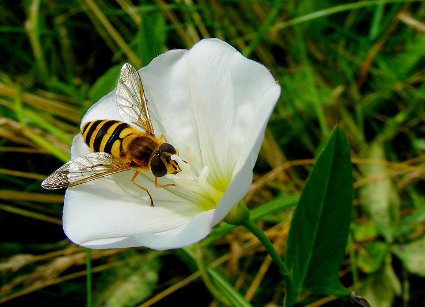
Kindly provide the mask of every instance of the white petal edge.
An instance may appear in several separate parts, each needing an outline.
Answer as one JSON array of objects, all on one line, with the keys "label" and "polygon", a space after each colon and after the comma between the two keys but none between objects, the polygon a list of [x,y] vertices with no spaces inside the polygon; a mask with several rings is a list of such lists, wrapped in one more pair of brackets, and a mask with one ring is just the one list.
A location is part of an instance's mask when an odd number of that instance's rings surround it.
[{"label": "white petal edge", "polygon": [[[74,242],[85,247],[95,249],[125,248],[142,246],[157,250],[162,250],[175,249],[190,245],[200,241],[210,233],[211,229],[213,215],[213,211],[211,210],[197,215],[186,225],[178,230],[171,233],[145,235],[143,234],[136,234],[129,237],[124,237],[104,239],[95,240],[82,243]],[[194,229],[198,230],[195,232],[192,230]]]},{"label": "white petal edge", "polygon": [[246,58],[234,48],[226,43],[217,39],[205,39],[196,44],[189,52],[189,77],[192,105],[200,141],[201,153],[203,164],[208,166],[210,171],[209,181],[218,189],[224,191],[235,174],[240,170],[236,167],[244,166],[247,159],[253,161],[251,169],[257,157],[259,148],[254,148],[258,138],[263,137],[264,128],[280,94],[280,87],[266,68],[262,65]]},{"label": "white petal edge", "polygon": [[71,146],[71,159],[76,159],[74,158],[80,157],[87,154],[91,153],[90,149],[84,141],[81,135],[82,134],[76,134],[78,135],[74,136]]},{"label": "white petal edge", "polygon": [[[137,204],[137,198],[133,195],[126,195],[111,177],[105,177],[93,183],[87,183],[77,188],[71,188],[66,191],[63,221],[64,231],[70,240],[80,245],[95,248],[105,248],[118,245],[122,247],[132,247],[126,244],[136,244],[134,246],[144,245],[153,248],[177,248],[201,239],[209,233],[213,211],[201,212],[191,204],[180,203],[175,200],[170,202],[162,201],[154,209],[146,205]],[[196,224],[199,228],[200,219],[209,222],[194,232],[190,225]],[[126,177],[123,172],[120,177]]]},{"label": "white petal edge", "polygon": [[[120,208],[111,209],[112,203],[107,203],[98,197],[95,201],[78,205],[75,192],[85,199],[80,189],[76,191],[68,190],[66,195],[67,203],[64,209],[64,230],[68,238],[75,243],[82,246],[95,249],[116,248],[123,248],[143,246],[158,250],[178,248],[192,244],[201,240],[208,235],[211,230],[214,210],[202,212],[186,219],[180,219],[175,215],[171,215],[172,221],[168,221],[168,225],[163,224],[166,217],[167,211],[156,208],[144,207],[132,204],[125,200],[118,200],[113,204]],[[143,227],[142,217],[155,222],[149,227]],[[147,217],[146,213],[160,211],[155,216]],[[97,202],[98,207],[93,210],[93,205]],[[112,198],[110,190],[107,198]],[[170,229],[165,232],[165,228]]]}]

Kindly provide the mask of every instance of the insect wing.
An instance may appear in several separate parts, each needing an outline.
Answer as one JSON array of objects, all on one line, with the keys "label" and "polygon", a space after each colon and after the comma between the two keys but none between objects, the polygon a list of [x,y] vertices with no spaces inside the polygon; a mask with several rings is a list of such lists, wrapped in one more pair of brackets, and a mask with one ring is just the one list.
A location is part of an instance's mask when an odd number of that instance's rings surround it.
[{"label": "insect wing", "polygon": [[137,70],[129,63],[125,63],[121,70],[116,91],[118,108],[121,116],[126,120],[133,123],[149,134],[154,135],[154,130],[150,119],[149,112],[141,78]]},{"label": "insect wing", "polygon": [[44,180],[41,185],[43,188],[51,190],[71,187],[77,185],[96,179],[116,173],[131,169],[130,163],[121,162],[114,160],[110,154],[103,152],[95,152],[72,160],[68,162],[61,167]]}]

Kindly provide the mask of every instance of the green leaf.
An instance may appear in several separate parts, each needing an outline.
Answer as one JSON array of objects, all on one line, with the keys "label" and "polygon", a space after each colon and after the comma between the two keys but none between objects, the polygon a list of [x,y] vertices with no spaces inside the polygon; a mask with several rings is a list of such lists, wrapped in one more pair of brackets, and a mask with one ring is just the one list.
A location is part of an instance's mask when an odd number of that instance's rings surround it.
[{"label": "green leaf", "polygon": [[112,90],[117,84],[118,79],[121,68],[121,65],[116,65],[111,68],[105,73],[100,77],[97,80],[91,88],[89,92],[89,99],[93,102],[97,101],[105,95],[112,91]]},{"label": "green leaf", "polygon": [[395,296],[401,294],[401,287],[400,282],[395,273],[392,266],[391,261],[391,256],[387,254],[386,260],[380,270],[376,273],[371,276],[368,281],[364,290],[360,291],[360,295],[367,299],[371,306],[376,307],[389,307],[393,306]]},{"label": "green leaf", "polygon": [[151,12],[147,13],[143,12],[142,15],[143,22],[141,22],[136,38],[137,52],[142,61],[142,66],[146,65],[155,57],[162,53],[166,48],[166,39],[167,33],[166,26],[166,22],[162,14],[158,12],[159,13]]},{"label": "green leaf", "polygon": [[396,256],[401,260],[404,266],[407,270],[409,272],[420,276],[425,277],[425,236],[420,239],[416,241],[407,244],[401,245],[396,246],[393,251]]},{"label": "green leaf", "polygon": [[97,285],[95,296],[96,300],[94,306],[135,306],[148,298],[152,293],[157,283],[159,277],[158,272],[160,268],[160,263],[158,258],[153,258],[146,261],[146,256],[135,255],[129,259],[128,263],[107,271],[101,275],[100,280],[96,283]]},{"label": "green leaf", "polygon": [[377,226],[379,233],[382,234],[387,242],[393,242],[394,230],[398,222],[399,206],[399,200],[394,187],[389,177],[387,166],[381,162],[386,160],[385,150],[383,144],[379,142],[374,142],[365,154],[365,159],[377,162],[373,164],[366,164],[361,167],[363,175],[370,182],[362,187],[360,191],[361,200],[364,207],[369,213],[371,218]]},{"label": "green leaf", "polygon": [[415,192],[411,192],[411,198],[418,197],[418,200],[416,206],[417,209],[408,215],[405,215],[400,218],[398,226],[395,232],[395,237],[398,242],[403,242],[410,241],[415,238],[416,238],[417,234],[417,230],[416,229],[425,223],[425,200],[420,196],[414,196]]},{"label": "green leaf", "polygon": [[324,150],[320,155],[306,183],[293,217],[287,243],[285,261],[291,273],[292,281],[288,287],[285,302],[286,306],[292,306],[301,291],[307,289],[315,293],[329,295],[347,295],[348,291],[340,284],[338,277],[339,269],[342,263],[350,227],[353,193],[352,168],[349,147],[343,132],[337,127],[333,132]]},{"label": "green leaf", "polygon": [[375,241],[368,244],[363,248],[359,252],[357,259],[357,265],[363,272],[367,273],[371,273],[375,272],[381,268],[386,256],[388,252],[388,245],[384,242],[379,241]]},{"label": "green leaf", "polygon": [[363,223],[359,224],[354,224],[352,228],[352,233],[355,241],[371,241],[373,240],[379,235],[376,224],[372,221],[368,220]]}]

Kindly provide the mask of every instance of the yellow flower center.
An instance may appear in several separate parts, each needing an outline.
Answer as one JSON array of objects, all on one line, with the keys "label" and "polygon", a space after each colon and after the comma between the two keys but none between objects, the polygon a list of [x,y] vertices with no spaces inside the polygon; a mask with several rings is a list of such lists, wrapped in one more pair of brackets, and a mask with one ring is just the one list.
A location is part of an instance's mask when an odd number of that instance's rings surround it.
[{"label": "yellow flower center", "polygon": [[207,166],[202,167],[200,171],[196,171],[195,167],[184,161],[177,155],[172,157],[180,166],[181,170],[178,174],[172,175],[167,175],[167,177],[175,183],[179,187],[187,191],[185,197],[197,203],[201,211],[205,211],[214,209],[222,197],[227,186],[223,186],[223,182],[219,184],[210,183],[208,179],[209,169]]}]

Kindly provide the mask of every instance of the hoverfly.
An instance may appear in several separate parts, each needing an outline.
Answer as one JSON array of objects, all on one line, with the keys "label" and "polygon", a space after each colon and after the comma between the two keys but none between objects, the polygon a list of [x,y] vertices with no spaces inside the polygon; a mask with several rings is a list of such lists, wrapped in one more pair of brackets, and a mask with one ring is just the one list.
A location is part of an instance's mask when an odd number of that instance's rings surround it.
[{"label": "hoverfly", "polygon": [[150,206],[154,206],[150,192],[135,181],[138,175],[142,172],[151,171],[155,178],[155,187],[164,188],[175,184],[160,185],[157,178],[170,174],[175,174],[181,171],[177,162],[170,158],[177,153],[176,149],[168,143],[162,134],[158,139],[155,135],[154,129],[150,119],[149,112],[141,78],[137,70],[132,65],[125,63],[121,70],[116,90],[117,107],[122,118],[138,127],[141,131],[124,122],[113,120],[98,120],[87,122],[81,127],[81,136],[90,149],[92,153],[74,159],[65,164],[43,181],[41,186],[46,189],[58,189],[71,187],[113,174],[134,169],[135,172],[130,181],[138,187],[146,191],[150,199]]}]

